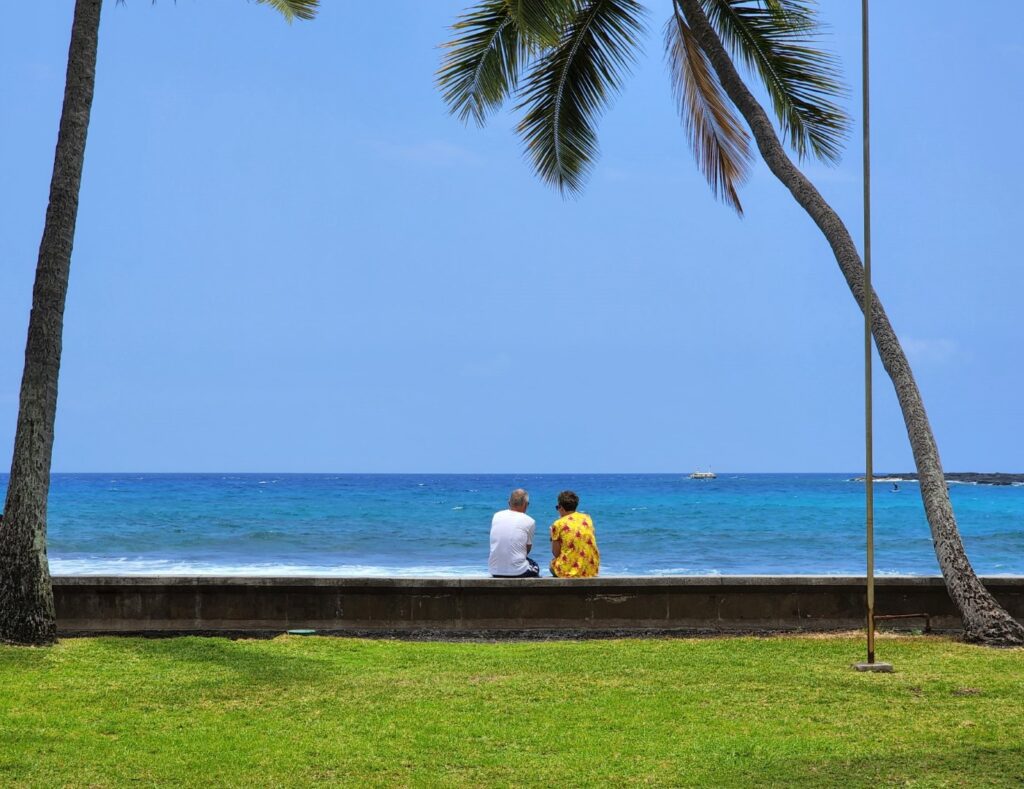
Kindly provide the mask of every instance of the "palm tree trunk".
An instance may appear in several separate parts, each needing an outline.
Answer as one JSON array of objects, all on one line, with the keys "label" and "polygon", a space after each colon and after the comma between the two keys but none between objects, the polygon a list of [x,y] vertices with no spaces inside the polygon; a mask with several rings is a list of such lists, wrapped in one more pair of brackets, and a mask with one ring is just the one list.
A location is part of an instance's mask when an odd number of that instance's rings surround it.
[{"label": "palm tree trunk", "polygon": [[0,641],[37,645],[53,643],[57,638],[52,587],[46,553],[46,518],[62,339],[63,318],[90,112],[93,98],[100,17],[102,0],[76,0],[69,52],[65,92],[44,229],[39,252],[27,343],[13,456],[0,535]]},{"label": "palm tree trunk", "polygon": [[[990,644],[1024,644],[1024,629],[997,603],[980,582],[965,553],[951,504],[938,451],[919,391],[904,352],[877,295],[873,292],[872,333],[883,365],[893,383],[905,422],[919,476],[921,493],[939,564],[950,596],[960,610],[967,639]],[[742,81],[721,41],[709,23],[698,0],[679,0],[692,30],[714,67],[722,85],[749,125],[765,162],[819,227],[831,246],[842,273],[857,302],[863,311],[863,265],[852,238],[840,218],[787,156],[766,113]]]}]

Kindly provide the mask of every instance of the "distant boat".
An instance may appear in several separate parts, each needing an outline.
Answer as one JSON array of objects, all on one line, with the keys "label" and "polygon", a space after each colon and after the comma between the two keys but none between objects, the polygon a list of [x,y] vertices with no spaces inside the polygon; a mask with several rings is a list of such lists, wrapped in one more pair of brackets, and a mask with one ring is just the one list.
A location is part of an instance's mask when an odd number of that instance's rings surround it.
[{"label": "distant boat", "polygon": [[716,479],[716,474],[709,470],[706,471],[696,471],[690,474],[688,478],[693,479],[704,480],[711,479]]}]

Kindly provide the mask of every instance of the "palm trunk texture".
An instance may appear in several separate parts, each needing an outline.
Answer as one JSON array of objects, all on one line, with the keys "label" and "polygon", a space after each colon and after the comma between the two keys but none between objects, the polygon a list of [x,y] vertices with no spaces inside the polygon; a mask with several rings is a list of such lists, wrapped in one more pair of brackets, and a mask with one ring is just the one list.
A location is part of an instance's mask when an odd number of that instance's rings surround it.
[{"label": "palm trunk texture", "polygon": [[89,120],[94,88],[101,0],[76,0],[71,36],[65,90],[48,205],[38,259],[27,342],[13,457],[0,533],[0,642],[31,645],[51,644],[56,640],[54,601],[46,551],[47,508],[62,340],[63,318]]},{"label": "palm trunk texture", "polygon": [[[995,645],[1024,645],[1024,628],[1002,608],[980,582],[965,553],[950,500],[938,451],[921,396],[904,352],[877,295],[872,291],[872,332],[881,361],[893,383],[905,422],[919,476],[921,493],[938,561],[950,596],[960,611],[968,640]],[[749,124],[765,162],[819,227],[830,245],[844,277],[860,308],[864,307],[863,264],[849,232],[837,214],[787,156],[765,111],[746,87],[722,43],[700,7],[700,0],[680,0],[691,29],[713,65],[724,89]]]}]

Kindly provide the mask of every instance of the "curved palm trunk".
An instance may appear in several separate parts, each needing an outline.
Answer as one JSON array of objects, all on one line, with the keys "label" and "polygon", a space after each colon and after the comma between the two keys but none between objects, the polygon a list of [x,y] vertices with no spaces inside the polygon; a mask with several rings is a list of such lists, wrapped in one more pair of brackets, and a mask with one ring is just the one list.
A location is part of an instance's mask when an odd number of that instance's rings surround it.
[{"label": "curved palm trunk", "polygon": [[45,224],[40,246],[29,327],[14,450],[0,535],[0,641],[22,644],[48,644],[57,640],[52,586],[46,554],[46,518],[62,338],[63,318],[87,134],[94,87],[101,0],[76,0],[69,52],[66,85]]},{"label": "curved palm trunk", "polygon": [[[904,352],[881,304],[873,290],[872,332],[882,363],[893,383],[906,425],[920,481],[920,489],[938,560],[949,594],[960,611],[968,639],[991,644],[1024,644],[1024,629],[997,603],[980,582],[965,553],[947,490],[937,447],[927,418],[922,399]],[[820,228],[831,246],[842,273],[858,304],[863,308],[863,266],[851,236],[840,218],[787,156],[766,113],[749,91],[737,72],[727,52],[700,7],[700,0],[679,0],[692,30],[714,67],[724,89],[749,124],[765,162]]]}]

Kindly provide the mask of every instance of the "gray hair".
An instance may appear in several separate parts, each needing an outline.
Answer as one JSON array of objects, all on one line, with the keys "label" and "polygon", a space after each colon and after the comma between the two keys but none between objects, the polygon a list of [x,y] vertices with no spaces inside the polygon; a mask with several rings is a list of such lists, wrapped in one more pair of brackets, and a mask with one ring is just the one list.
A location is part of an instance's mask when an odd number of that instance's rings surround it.
[{"label": "gray hair", "polygon": [[524,506],[529,504],[529,495],[525,489],[520,488],[511,492],[509,499],[509,506],[511,507]]}]

